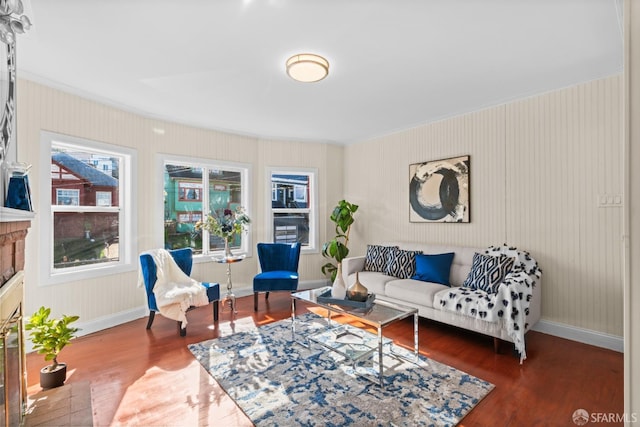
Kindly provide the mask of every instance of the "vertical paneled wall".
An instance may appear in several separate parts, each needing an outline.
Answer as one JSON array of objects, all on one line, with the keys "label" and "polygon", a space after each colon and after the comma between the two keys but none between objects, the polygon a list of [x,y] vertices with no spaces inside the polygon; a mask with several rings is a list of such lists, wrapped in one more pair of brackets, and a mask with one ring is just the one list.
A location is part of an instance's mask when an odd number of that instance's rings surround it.
[{"label": "vertical paneled wall", "polygon": [[[434,123],[347,147],[345,153],[345,198],[362,205],[353,236],[353,253],[364,253],[367,244],[392,240],[420,241],[482,247],[505,242],[530,251],[539,261],[544,271],[543,302],[543,319],[622,337],[622,208],[618,205],[600,207],[600,200],[622,195],[622,149],[621,76],[615,76]],[[408,164],[467,154],[471,156],[471,224],[409,223]]]},{"label": "vertical paneled wall", "polygon": [[[40,252],[48,249],[40,247],[38,236],[42,232],[41,221],[48,220],[47,207],[39,205],[39,195],[48,189],[39,189],[40,173],[49,173],[50,164],[40,164],[40,132],[44,130],[136,149],[138,162],[135,166],[137,177],[137,195],[138,205],[136,251],[140,252],[157,246],[162,237],[155,234],[158,227],[154,220],[163,216],[157,216],[157,206],[162,206],[162,183],[158,181],[158,153],[249,164],[251,168],[251,205],[253,244],[265,240],[265,203],[271,204],[264,196],[266,190],[265,167],[304,167],[318,169],[319,243],[325,241],[329,212],[343,194],[342,182],[343,148],[332,144],[272,141],[207,130],[149,118],[108,106],[26,80],[18,80],[18,160],[31,164],[31,178],[34,208],[37,213],[27,240],[26,290],[27,312],[31,312],[41,305],[48,305],[56,313],[78,314],[83,322],[97,322],[141,307],[144,303],[144,290],[137,287],[138,272],[118,274],[97,279],[46,286],[40,286],[37,264]],[[252,287],[252,278],[260,269],[254,250],[254,256],[233,266],[234,288]],[[320,267],[325,262],[319,253],[302,255],[299,270],[302,281],[323,280]],[[193,276],[198,279],[226,283],[225,266],[211,262],[194,264]]]},{"label": "vertical paneled wall", "polygon": [[[264,239],[264,168],[296,166],[319,169],[320,244],[334,233],[327,214],[342,196],[361,206],[352,234],[351,253],[364,253],[367,243],[392,240],[423,241],[483,247],[506,242],[531,251],[544,268],[543,319],[615,335],[622,336],[622,213],[620,207],[599,207],[601,198],[622,195],[621,76],[616,76],[434,123],[343,148],[335,145],[263,140],[205,130],[146,118],[26,81],[19,81],[18,102],[18,159],[32,164],[31,183],[38,183],[43,166],[39,164],[40,130],[46,130],[138,149],[138,251],[155,245],[152,220],[157,195],[147,189],[156,187],[156,153],[169,153],[252,164],[254,243]],[[108,316],[140,306],[144,297],[136,285],[136,273],[52,286],[38,286],[37,270],[39,222],[46,216],[34,198],[36,215],[27,243],[27,289],[28,311],[46,303],[58,311],[80,314],[85,321]],[[409,223],[408,192],[409,164],[467,154],[471,155],[471,224],[437,224]],[[301,275],[304,280],[321,279],[322,256],[316,254],[301,258]],[[233,277],[238,286],[249,286],[258,262],[253,258],[237,265]],[[200,264],[193,273],[205,278],[224,277],[220,265]],[[165,129],[163,136],[153,132],[153,128]]]},{"label": "vertical paneled wall", "polygon": [[507,196],[505,207],[507,214],[507,234],[511,243],[527,248],[536,253],[544,270],[543,314],[546,319],[621,336],[622,332],[623,276],[622,252],[623,216],[621,205],[601,205],[600,198],[622,197],[622,151],[621,78],[616,77],[592,82],[508,105],[506,110]]}]

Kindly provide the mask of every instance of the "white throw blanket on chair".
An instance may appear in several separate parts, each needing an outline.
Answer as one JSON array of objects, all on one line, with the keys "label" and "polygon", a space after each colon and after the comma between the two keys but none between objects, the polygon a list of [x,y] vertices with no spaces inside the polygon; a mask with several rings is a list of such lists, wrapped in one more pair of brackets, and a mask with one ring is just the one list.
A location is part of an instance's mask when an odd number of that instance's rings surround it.
[{"label": "white throw blanket on chair", "polygon": [[[181,322],[181,327],[185,328],[187,324],[186,311],[192,306],[201,306],[209,303],[205,287],[199,282],[186,275],[180,268],[167,250],[163,249],[157,249],[144,252],[151,255],[155,262],[157,273],[156,272],[157,280],[153,290],[159,311],[163,316]],[[139,286],[145,284],[139,281]]]}]

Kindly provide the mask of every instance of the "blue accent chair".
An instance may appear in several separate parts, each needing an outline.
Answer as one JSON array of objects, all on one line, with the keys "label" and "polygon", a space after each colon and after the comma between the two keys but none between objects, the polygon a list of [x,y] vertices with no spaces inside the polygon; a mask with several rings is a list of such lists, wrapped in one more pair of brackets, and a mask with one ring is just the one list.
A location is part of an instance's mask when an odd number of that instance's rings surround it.
[{"label": "blue accent chair", "polygon": [[[146,329],[150,329],[154,320],[156,311],[159,311],[157,305],[153,289],[157,280],[157,268],[152,256],[148,254],[140,254],[140,261],[147,299],[148,306],[150,311],[149,319],[147,324]],[[186,275],[190,276],[193,263],[193,253],[191,248],[182,248],[184,249],[168,250],[180,268]],[[209,302],[213,302],[213,316],[214,322],[218,321],[220,292],[218,283],[209,283],[203,282],[201,283],[206,289],[207,295]],[[177,321],[180,336],[186,336],[186,327],[181,329],[181,322]]]},{"label": "blue accent chair", "polygon": [[269,292],[274,291],[286,291],[293,292],[297,290],[299,277],[298,272],[298,267],[301,247],[300,243],[258,243],[257,250],[261,269],[261,273],[255,276],[253,281],[254,301],[254,311],[258,311],[258,293],[265,292],[265,299],[268,299]]}]

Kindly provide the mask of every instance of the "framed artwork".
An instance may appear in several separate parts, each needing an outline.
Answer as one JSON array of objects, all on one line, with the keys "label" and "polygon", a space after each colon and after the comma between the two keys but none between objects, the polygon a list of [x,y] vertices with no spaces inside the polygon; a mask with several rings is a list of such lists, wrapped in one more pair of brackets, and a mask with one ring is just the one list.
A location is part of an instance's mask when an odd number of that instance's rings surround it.
[{"label": "framed artwork", "polygon": [[412,164],[409,168],[409,204],[410,222],[443,222],[470,223],[470,189],[469,185],[470,169],[470,155]]}]

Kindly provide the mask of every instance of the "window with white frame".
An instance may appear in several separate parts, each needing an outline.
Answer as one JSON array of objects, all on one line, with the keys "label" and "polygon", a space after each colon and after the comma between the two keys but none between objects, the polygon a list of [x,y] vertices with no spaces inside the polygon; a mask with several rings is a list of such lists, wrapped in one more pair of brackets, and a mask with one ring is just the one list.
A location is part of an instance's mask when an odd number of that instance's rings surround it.
[{"label": "window with white frame", "polygon": [[99,206],[112,206],[113,193],[108,191],[96,191],[96,205]]},{"label": "window with white frame", "polygon": [[269,174],[271,198],[271,205],[268,216],[269,226],[267,228],[271,230],[272,241],[278,243],[290,243],[297,242],[301,243],[303,251],[315,251],[317,247],[317,207],[316,180],[317,172],[313,169],[269,169]]},{"label": "window with white frame", "polygon": [[[192,159],[161,155],[164,211],[164,247],[171,249],[191,247],[195,254],[207,255],[224,250],[224,242],[222,238],[210,235],[206,230],[199,230],[195,227],[197,222],[204,219],[209,214],[223,214],[226,209],[233,210],[240,206],[247,208],[249,198],[247,187],[249,169],[247,165],[198,159]],[[231,242],[231,247],[246,253],[250,248],[248,236],[244,233]]]},{"label": "window with white frame", "polygon": [[[50,207],[49,220],[42,223],[46,231],[42,240],[46,262],[41,263],[44,281],[50,283],[81,279],[135,269],[133,254],[133,231],[136,202],[133,196],[133,165],[135,161],[135,150],[47,132],[42,132],[42,161],[50,164],[50,174],[42,174],[42,188],[51,188],[41,196],[42,205]],[[112,165],[114,173],[105,173],[95,160],[107,158]]]}]

